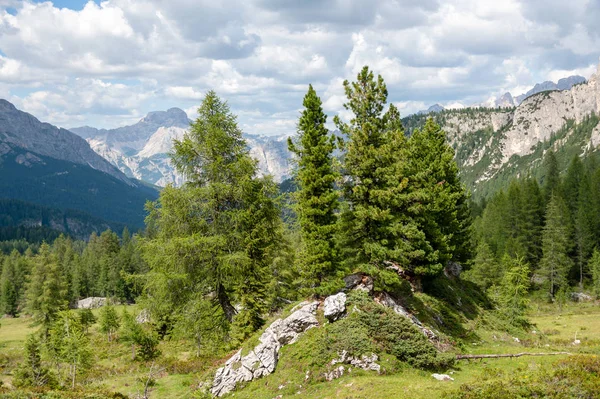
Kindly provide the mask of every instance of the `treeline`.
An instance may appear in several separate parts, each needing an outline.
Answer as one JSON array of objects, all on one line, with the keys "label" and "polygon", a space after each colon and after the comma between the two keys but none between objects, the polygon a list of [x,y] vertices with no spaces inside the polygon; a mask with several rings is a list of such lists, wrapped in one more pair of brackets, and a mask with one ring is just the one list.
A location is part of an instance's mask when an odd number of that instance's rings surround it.
[{"label": "treeline", "polygon": [[[439,276],[448,262],[467,262],[471,257],[470,216],[466,192],[459,178],[453,150],[446,142],[445,133],[431,119],[407,139],[397,108],[387,102],[388,93],[384,80],[365,67],[354,82],[344,82],[347,101],[344,107],[353,115],[348,122],[336,116],[334,122],[341,133],[339,140],[325,128],[327,119],[316,91],[310,86],[304,100],[297,135],[287,143],[296,157],[295,184],[298,188],[293,197],[296,224],[289,226],[281,221],[281,201],[276,187],[269,177],[257,177],[257,163],[250,156],[235,117],[224,102],[212,91],[206,95],[189,132],[180,140],[175,140],[171,160],[177,171],[186,177],[187,182],[182,188],[166,187],[149,210],[146,236],[141,242],[141,253],[149,267],[144,294],[140,299],[161,333],[182,335],[194,341],[199,352],[236,345],[262,326],[268,313],[303,297],[329,295],[344,287],[343,277],[354,272],[367,273],[375,278],[377,290],[396,292],[404,290],[408,280],[414,290],[422,290],[429,280]],[[340,161],[334,155],[334,151],[343,154]]]},{"label": "treeline", "polygon": [[[556,156],[551,149],[545,154],[543,178],[541,186],[535,178],[524,178],[512,181],[507,189],[499,192],[489,200],[475,206],[473,210],[475,215],[474,228],[477,244],[477,249],[472,268],[467,275],[476,283],[486,289],[497,287],[507,269],[506,265],[516,259],[526,264],[534,287],[542,289],[550,300],[563,302],[575,287],[598,286],[600,282],[600,254],[598,248],[600,238],[600,168],[593,157],[587,158],[585,164],[577,155],[572,159],[564,176],[560,175]],[[598,295],[599,290],[594,288]]]},{"label": "treeline", "polygon": [[91,296],[110,297],[122,302],[131,302],[141,293],[141,284],[136,281],[134,277],[146,272],[147,268],[138,250],[138,236],[132,236],[124,229],[121,240],[114,232],[108,230],[99,235],[91,234],[89,242],[77,241],[65,236],[60,236],[51,244],[31,245],[24,249],[24,242],[13,242],[15,247],[9,255],[0,256],[0,314],[16,316],[24,312],[32,315],[40,309],[49,307],[41,298],[45,295],[74,307],[79,299]]}]

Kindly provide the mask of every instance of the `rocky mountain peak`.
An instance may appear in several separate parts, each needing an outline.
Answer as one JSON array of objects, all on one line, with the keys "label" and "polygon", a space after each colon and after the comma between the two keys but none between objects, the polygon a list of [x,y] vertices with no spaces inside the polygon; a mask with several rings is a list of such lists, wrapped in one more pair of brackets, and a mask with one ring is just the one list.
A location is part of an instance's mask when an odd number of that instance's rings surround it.
[{"label": "rocky mountain peak", "polygon": [[148,113],[139,123],[146,124],[158,127],[178,127],[187,128],[190,122],[186,113],[182,110],[178,108],[171,108],[166,111],[156,111]]}]

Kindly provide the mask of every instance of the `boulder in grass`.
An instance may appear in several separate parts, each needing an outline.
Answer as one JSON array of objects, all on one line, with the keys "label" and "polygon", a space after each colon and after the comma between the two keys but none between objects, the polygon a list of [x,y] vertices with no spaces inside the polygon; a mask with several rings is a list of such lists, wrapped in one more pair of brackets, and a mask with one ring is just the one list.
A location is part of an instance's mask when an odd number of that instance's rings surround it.
[{"label": "boulder in grass", "polygon": [[331,322],[335,321],[341,318],[344,314],[346,310],[346,294],[341,292],[337,294],[327,297],[324,302],[324,316]]},{"label": "boulder in grass", "polygon": [[94,309],[102,307],[107,303],[107,298],[103,297],[89,297],[78,301],[77,305],[77,309]]}]

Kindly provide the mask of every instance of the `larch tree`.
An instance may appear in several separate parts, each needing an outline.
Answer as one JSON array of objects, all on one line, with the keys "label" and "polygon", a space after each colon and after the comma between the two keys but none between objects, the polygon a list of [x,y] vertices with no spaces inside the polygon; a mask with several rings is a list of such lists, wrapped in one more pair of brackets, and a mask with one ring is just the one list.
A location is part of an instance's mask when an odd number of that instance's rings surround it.
[{"label": "larch tree", "polygon": [[180,188],[168,186],[161,192],[159,200],[149,208],[150,214],[147,219],[148,237],[143,242],[143,255],[150,268],[145,289],[151,314],[156,319],[172,326],[174,317],[182,313],[186,304],[191,301],[211,298],[219,307],[204,316],[230,324],[238,312],[233,303],[242,303],[243,314],[238,321],[253,330],[261,323],[266,304],[266,288],[273,274],[270,268],[275,245],[280,241],[280,220],[275,201],[276,189],[270,178],[257,178],[257,162],[250,157],[235,115],[230,112],[229,106],[210,90],[198,110],[199,116],[181,140],[174,140],[174,147],[170,156],[175,169],[185,177],[186,183]]},{"label": "larch tree", "polygon": [[334,163],[333,152],[335,148],[334,137],[325,126],[327,117],[323,111],[321,101],[311,84],[303,101],[304,108],[298,123],[298,134],[295,140],[288,138],[288,146],[290,151],[295,154],[297,166],[295,179],[298,185],[296,196],[298,202],[296,208],[303,244],[303,250],[301,256],[301,267],[302,275],[306,285],[317,292],[325,279],[335,276],[338,268],[338,256],[335,243],[336,223],[336,213],[338,206],[338,195],[334,186],[337,175],[334,169]]}]

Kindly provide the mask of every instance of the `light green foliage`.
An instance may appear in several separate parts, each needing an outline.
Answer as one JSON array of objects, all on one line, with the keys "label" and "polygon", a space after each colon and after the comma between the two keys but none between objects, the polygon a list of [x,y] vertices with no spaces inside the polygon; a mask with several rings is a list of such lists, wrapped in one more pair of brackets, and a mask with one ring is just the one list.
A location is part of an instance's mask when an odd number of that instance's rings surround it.
[{"label": "light green foliage", "polygon": [[57,263],[56,258],[48,244],[44,243],[40,248],[39,254],[35,257],[31,276],[27,288],[26,298],[27,300],[26,307],[27,313],[31,314],[35,325],[41,325],[45,335],[55,321],[59,312],[66,309],[68,304],[68,291],[64,276]]},{"label": "light green foliage", "polygon": [[594,293],[597,298],[600,298],[600,251],[596,248],[595,248],[589,261],[589,267],[591,272],[592,278],[592,288]]},{"label": "light green foliage", "polygon": [[55,384],[55,381],[49,370],[42,364],[41,355],[41,346],[39,341],[33,334],[28,336],[25,345],[25,357],[23,363],[15,370],[14,374],[13,385],[16,387],[38,387],[51,386]]},{"label": "light green foliage", "polygon": [[96,318],[93,313],[90,309],[82,309],[79,313],[79,320],[82,327],[85,333],[87,334],[89,327],[96,323]]},{"label": "light green foliage", "polygon": [[[237,300],[242,306],[242,311],[235,323],[242,337],[260,326],[271,299],[267,289],[274,274],[273,266],[277,247],[281,241],[281,228],[278,209],[275,202],[276,188],[270,179],[256,177],[257,163],[249,156],[247,147],[236,121],[227,104],[211,91],[205,97],[199,109],[199,116],[182,140],[175,140],[171,159],[177,170],[187,178],[187,182],[182,188],[166,187],[161,193],[159,201],[151,207],[148,219],[148,238],[143,243],[144,257],[151,269],[147,279],[146,291],[148,295],[146,302],[154,318],[169,327],[190,301],[202,298],[212,298],[220,307],[228,321],[232,322],[237,313],[232,303]],[[203,317],[212,318],[213,314],[207,313]]]},{"label": "light green foliage", "polygon": [[473,261],[471,268],[463,274],[462,278],[471,281],[486,290],[492,286],[500,284],[503,274],[503,269],[500,264],[496,259],[489,246],[485,241],[481,241],[476,250],[476,255]]},{"label": "light green foliage", "polygon": [[111,304],[106,304],[100,309],[99,316],[100,331],[107,335],[107,339],[110,343],[118,330],[120,326],[120,318],[116,310]]},{"label": "light green foliage", "polygon": [[498,301],[500,312],[512,323],[518,325],[523,325],[528,324],[525,315],[529,304],[528,294],[530,287],[530,268],[523,258],[519,257],[515,258],[505,255],[502,260],[503,268],[505,272],[500,284]]},{"label": "light green foliage", "polygon": [[134,316],[124,308],[121,317],[121,327],[119,341],[131,345],[132,353],[132,360],[138,359],[141,360],[151,360],[159,356],[160,352],[157,347],[159,342],[157,333],[149,327],[141,324],[136,321]]},{"label": "light green foliage", "polygon": [[57,366],[59,375],[63,369],[62,365],[66,366],[66,371],[71,387],[74,388],[76,383],[76,376],[83,375],[93,366],[93,354],[88,337],[76,314],[71,311],[66,311],[59,314],[50,331],[49,338],[46,344],[48,350]]},{"label": "light green foliage", "polygon": [[338,206],[338,194],[334,189],[334,185],[337,175],[334,170],[333,163],[334,138],[325,126],[327,116],[323,112],[321,101],[311,84],[303,102],[304,107],[298,125],[298,137],[294,140],[288,138],[288,147],[296,156],[297,167],[295,179],[299,187],[296,197],[298,203],[296,209],[303,242],[303,250],[299,257],[301,264],[302,275],[305,285],[319,292],[318,288],[326,278],[335,276],[340,264],[334,239],[336,228],[336,213]]},{"label": "light green foliage", "polygon": [[542,246],[543,256],[540,263],[540,274],[545,277],[549,295],[552,299],[562,289],[566,289],[568,285],[568,273],[574,263],[569,256],[569,252],[572,246],[571,235],[571,225],[567,208],[561,197],[553,195],[547,207],[546,218],[546,224],[543,231]]}]

